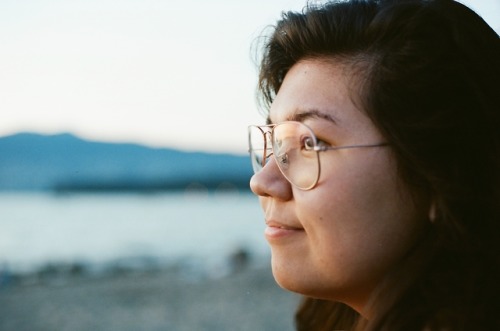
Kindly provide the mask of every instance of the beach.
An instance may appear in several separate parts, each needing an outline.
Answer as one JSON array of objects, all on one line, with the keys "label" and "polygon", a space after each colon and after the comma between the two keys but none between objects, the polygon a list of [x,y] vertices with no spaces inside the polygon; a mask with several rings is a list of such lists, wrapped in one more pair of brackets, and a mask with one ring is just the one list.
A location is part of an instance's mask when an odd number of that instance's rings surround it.
[{"label": "beach", "polygon": [[282,289],[276,284],[268,267],[248,267],[217,277],[193,277],[169,269],[117,272],[95,277],[77,275],[34,281],[27,280],[12,282],[0,288],[0,331],[89,331],[167,330],[176,331],[213,331],[236,330],[240,331],[293,330],[293,314],[298,302],[299,297]]}]

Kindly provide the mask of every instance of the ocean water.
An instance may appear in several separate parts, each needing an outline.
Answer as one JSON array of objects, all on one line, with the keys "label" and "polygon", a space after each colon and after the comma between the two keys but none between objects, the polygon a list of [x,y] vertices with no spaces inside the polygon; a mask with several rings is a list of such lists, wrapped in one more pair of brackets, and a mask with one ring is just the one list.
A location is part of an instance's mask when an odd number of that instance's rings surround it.
[{"label": "ocean water", "polygon": [[263,235],[264,226],[263,215],[256,197],[247,192],[243,193],[234,191],[214,193],[190,191],[177,193],[145,194],[71,194],[59,195],[48,193],[0,193],[0,270],[28,272],[49,264],[82,263],[89,265],[102,265],[121,260],[136,261],[152,258],[162,261],[175,261],[186,259],[201,261],[205,264],[216,265],[241,249],[258,259],[268,257],[269,250]]}]

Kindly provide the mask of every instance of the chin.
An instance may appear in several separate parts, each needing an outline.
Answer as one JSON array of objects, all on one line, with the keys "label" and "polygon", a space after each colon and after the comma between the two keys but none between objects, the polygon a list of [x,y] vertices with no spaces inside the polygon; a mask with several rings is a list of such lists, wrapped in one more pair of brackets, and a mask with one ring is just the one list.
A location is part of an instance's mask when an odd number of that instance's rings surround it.
[{"label": "chin", "polygon": [[304,273],[304,271],[308,268],[297,265],[295,267],[287,262],[285,265],[277,263],[273,257],[272,262],[272,271],[274,279],[279,286],[284,289],[298,294],[317,299],[335,301],[341,301],[352,292],[357,292],[349,287],[348,284],[325,282],[310,274]]},{"label": "chin", "polygon": [[[283,263],[279,263],[280,259],[277,259],[274,253],[271,260],[272,272],[273,276],[277,284],[284,289],[291,291],[296,291],[296,281],[292,280],[294,273],[297,277],[297,273],[295,273],[290,269],[292,269],[290,265],[283,265]],[[295,284],[295,286],[292,285]]]},{"label": "chin", "polygon": [[310,295],[311,289],[304,280],[309,278],[303,274],[303,268],[294,268],[291,264],[287,263],[283,264],[277,263],[275,257],[272,260],[272,270],[273,276],[277,284],[282,288],[289,291],[304,295]]}]

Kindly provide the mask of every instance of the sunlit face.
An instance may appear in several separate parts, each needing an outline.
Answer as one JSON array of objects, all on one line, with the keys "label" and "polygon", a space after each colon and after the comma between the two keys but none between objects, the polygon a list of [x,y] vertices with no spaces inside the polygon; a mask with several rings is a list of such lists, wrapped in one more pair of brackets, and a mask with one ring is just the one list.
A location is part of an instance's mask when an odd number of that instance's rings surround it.
[{"label": "sunlit face", "polygon": [[[396,164],[391,147],[348,149],[320,152],[321,172],[319,182],[312,190],[304,191],[292,186],[283,176],[273,160],[251,179],[251,189],[259,196],[267,226],[265,234],[272,250],[272,266],[274,277],[282,287],[308,296],[344,302],[363,314],[363,308],[373,290],[385,275],[403,256],[415,241],[422,226],[424,215],[418,211],[406,187],[397,176]],[[386,141],[368,117],[353,102],[352,80],[347,68],[332,61],[308,60],[295,64],[287,74],[270,110],[270,119],[272,123],[294,120],[300,120],[310,127],[322,143],[333,146],[382,143]]]}]

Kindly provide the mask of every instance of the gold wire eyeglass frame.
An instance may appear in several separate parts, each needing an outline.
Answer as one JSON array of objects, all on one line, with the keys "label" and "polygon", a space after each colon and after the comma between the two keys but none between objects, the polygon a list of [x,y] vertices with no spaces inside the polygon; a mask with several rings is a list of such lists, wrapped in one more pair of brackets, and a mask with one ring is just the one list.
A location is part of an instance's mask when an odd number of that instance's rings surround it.
[{"label": "gold wire eyeglass frame", "polygon": [[[274,157],[280,171],[290,184],[304,191],[313,189],[317,184],[319,180],[321,172],[321,164],[319,158],[319,152],[334,150],[361,148],[368,148],[389,146],[389,143],[364,144],[340,146],[327,146],[318,144],[318,140],[311,128],[309,128],[305,123],[294,121],[288,121],[277,124],[263,125],[252,125],[248,126],[248,137],[249,151],[252,162],[254,173],[261,171],[267,162],[267,158]],[[316,152],[317,172],[316,178],[314,180],[309,186],[303,186],[297,185],[286,173],[282,164],[275,153],[274,138],[275,128],[283,125],[298,125],[308,132],[311,140],[309,145],[304,145],[303,148],[307,150]],[[263,140],[262,163],[259,164],[257,155],[258,155],[252,145],[252,128],[257,128],[262,134]],[[278,157],[283,158],[284,154]],[[271,147],[268,147],[268,143],[270,143]]]}]

